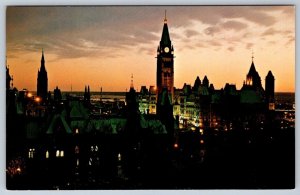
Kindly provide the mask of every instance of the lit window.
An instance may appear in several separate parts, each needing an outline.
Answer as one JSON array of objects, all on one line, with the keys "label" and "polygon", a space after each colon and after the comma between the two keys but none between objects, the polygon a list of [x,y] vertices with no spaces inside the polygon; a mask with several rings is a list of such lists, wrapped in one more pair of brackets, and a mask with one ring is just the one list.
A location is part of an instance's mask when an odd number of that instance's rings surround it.
[{"label": "lit window", "polygon": [[64,157],[64,151],[62,151],[64,150],[60,151],[60,157]]},{"label": "lit window", "polygon": [[47,149],[46,153],[46,157],[48,160],[49,156],[49,151]]},{"label": "lit window", "polygon": [[60,155],[60,151],[58,149],[56,152],[56,157],[59,157]]},{"label": "lit window", "polygon": [[79,159],[77,159],[76,164],[78,167],[79,165]]},{"label": "lit window", "polygon": [[118,153],[118,161],[121,161],[121,155],[122,154]]},{"label": "lit window", "polygon": [[28,158],[33,158],[34,156],[35,149],[34,148],[30,148],[28,154]]},{"label": "lit window", "polygon": [[75,133],[78,134],[79,134],[79,130],[80,129],[76,128]]}]

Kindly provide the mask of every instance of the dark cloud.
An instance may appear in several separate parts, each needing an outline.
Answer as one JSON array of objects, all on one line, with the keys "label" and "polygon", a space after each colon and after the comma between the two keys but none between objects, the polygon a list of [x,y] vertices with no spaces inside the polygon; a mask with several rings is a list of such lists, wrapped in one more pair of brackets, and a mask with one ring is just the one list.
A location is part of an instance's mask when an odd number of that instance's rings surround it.
[{"label": "dark cloud", "polygon": [[[114,57],[119,56],[119,50],[130,47],[138,47],[155,42],[159,42],[163,24],[164,10],[167,9],[167,17],[172,40],[176,39],[176,41],[190,44],[190,40],[198,35],[203,31],[205,35],[213,36],[225,29],[228,30],[240,31],[248,27],[246,22],[251,22],[268,28],[264,35],[270,35],[278,32],[271,26],[276,23],[275,17],[270,14],[281,9],[283,13],[292,15],[294,10],[293,6],[180,6],[144,6],[140,7],[130,6],[96,6],[94,7],[7,7],[7,20],[6,24],[7,44],[8,51],[40,51],[42,47],[61,58],[96,57]],[[210,26],[205,29],[193,29],[194,21]],[[183,35],[176,34],[172,29],[180,28],[181,27],[187,29]],[[213,46],[221,46],[221,43],[208,41],[207,44]],[[156,50],[154,45],[153,47],[154,53]],[[184,41],[185,38],[189,38],[189,40]],[[243,18],[243,22],[239,21]]]},{"label": "dark cloud", "polygon": [[220,26],[225,29],[228,30],[232,30],[239,31],[243,29],[247,28],[247,24],[241,22],[235,21],[229,21],[222,23]]},{"label": "dark cloud", "polygon": [[253,49],[253,45],[255,44],[251,43],[247,43],[246,45],[246,49],[249,49],[247,50],[252,49]]},{"label": "dark cloud", "polygon": [[204,32],[206,35],[213,36],[218,33],[222,32],[224,30],[228,30],[241,31],[243,29],[247,28],[247,24],[237,21],[226,21],[213,26],[210,26],[204,29]]},{"label": "dark cloud", "polygon": [[139,52],[143,52],[147,54],[147,55],[154,56],[157,54],[155,52],[157,51],[151,47],[141,47],[140,49],[139,47]]},{"label": "dark cloud", "polygon": [[288,35],[292,34],[292,31],[288,30],[277,30],[272,27],[267,29],[262,33],[262,36],[271,36],[276,35],[278,34],[286,37]]},{"label": "dark cloud", "polygon": [[282,32],[277,30],[276,30],[272,27],[270,28],[269,28],[262,33],[263,36],[268,36],[276,34]]},{"label": "dark cloud", "polygon": [[231,52],[233,52],[235,50],[234,47],[228,47],[227,50]]},{"label": "dark cloud", "polygon": [[289,35],[288,40],[285,45],[287,46],[291,44],[294,44],[295,46],[295,37],[294,36],[290,36]]},{"label": "dark cloud", "polygon": [[206,35],[215,36],[213,35],[221,31],[221,29],[219,27],[215,26],[209,26],[211,27],[206,27],[208,28],[204,29],[204,32]]},{"label": "dark cloud", "polygon": [[211,46],[218,47],[222,46],[222,45],[219,41],[213,40],[209,40],[211,41],[207,41],[207,44]]},{"label": "dark cloud", "polygon": [[192,37],[201,34],[199,32],[194,30],[189,29],[185,31],[185,34],[187,38],[191,38]]}]

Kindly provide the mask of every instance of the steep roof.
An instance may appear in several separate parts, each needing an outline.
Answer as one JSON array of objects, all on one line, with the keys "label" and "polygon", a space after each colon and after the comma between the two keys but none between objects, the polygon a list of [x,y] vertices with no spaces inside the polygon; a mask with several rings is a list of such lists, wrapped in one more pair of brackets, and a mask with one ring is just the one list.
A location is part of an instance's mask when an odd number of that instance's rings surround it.
[{"label": "steep roof", "polygon": [[274,77],[271,71],[268,71],[267,78],[274,78]]},{"label": "steep roof", "polygon": [[71,134],[72,132],[71,128],[70,127],[63,116],[61,114],[58,114],[54,115],[51,121],[47,131],[46,134],[53,134],[55,131],[55,129],[59,123],[62,124],[63,129],[67,134]]},{"label": "steep roof", "polygon": [[77,101],[71,101],[70,104],[71,109],[70,113],[70,117],[71,119],[74,118],[88,118],[88,113],[86,108],[84,108],[83,104],[81,102]]},{"label": "steep roof", "polygon": [[161,44],[164,45],[170,45],[171,43],[171,42],[168,29],[167,23],[165,21],[163,28],[161,40]]}]

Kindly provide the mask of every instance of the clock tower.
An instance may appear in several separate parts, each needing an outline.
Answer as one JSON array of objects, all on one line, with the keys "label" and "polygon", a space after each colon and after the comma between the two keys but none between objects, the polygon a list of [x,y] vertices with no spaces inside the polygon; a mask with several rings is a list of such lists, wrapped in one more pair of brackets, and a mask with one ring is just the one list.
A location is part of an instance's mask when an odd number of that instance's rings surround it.
[{"label": "clock tower", "polygon": [[162,92],[164,88],[166,88],[168,92],[171,104],[173,103],[174,91],[174,51],[173,46],[170,39],[167,22],[166,14],[165,12],[165,16],[163,28],[161,40],[157,50],[157,88],[156,92],[157,97]]}]

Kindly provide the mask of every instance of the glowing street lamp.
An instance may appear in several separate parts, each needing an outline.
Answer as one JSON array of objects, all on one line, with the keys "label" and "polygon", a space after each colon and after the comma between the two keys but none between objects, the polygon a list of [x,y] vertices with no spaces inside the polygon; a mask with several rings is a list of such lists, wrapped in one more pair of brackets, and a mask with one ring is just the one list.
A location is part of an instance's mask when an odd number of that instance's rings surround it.
[{"label": "glowing street lamp", "polygon": [[27,95],[28,98],[31,98],[32,97],[32,93],[29,92]]},{"label": "glowing street lamp", "polygon": [[35,100],[38,104],[41,100],[41,98],[40,97],[36,97]]},{"label": "glowing street lamp", "polygon": [[176,149],[180,146],[176,143],[174,145],[175,150]]}]

